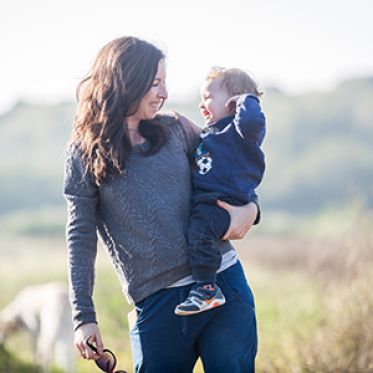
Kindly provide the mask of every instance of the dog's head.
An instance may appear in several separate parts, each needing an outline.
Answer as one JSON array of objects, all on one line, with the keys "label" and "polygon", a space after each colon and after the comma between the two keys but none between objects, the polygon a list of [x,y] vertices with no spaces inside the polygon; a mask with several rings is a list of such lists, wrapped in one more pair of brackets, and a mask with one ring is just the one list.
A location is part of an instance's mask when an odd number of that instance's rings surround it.
[{"label": "dog's head", "polygon": [[21,325],[21,321],[17,315],[9,308],[6,308],[0,312],[0,345],[4,344],[5,341],[8,336],[14,333],[19,329]]}]

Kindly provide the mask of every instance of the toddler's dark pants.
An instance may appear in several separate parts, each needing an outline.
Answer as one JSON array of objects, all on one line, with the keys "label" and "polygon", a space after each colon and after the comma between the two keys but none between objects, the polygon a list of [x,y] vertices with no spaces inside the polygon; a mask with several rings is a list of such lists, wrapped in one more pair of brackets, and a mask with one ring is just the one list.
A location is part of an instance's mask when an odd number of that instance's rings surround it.
[{"label": "toddler's dark pants", "polygon": [[230,214],[225,210],[217,206],[216,201],[218,198],[234,205],[242,205],[246,203],[229,198],[226,198],[212,194],[201,194],[193,197],[193,201],[189,228],[188,233],[188,238],[189,260],[193,277],[196,281],[211,282],[215,282],[216,278],[216,273],[220,266],[221,262],[221,255],[218,243],[227,231],[230,224]]}]

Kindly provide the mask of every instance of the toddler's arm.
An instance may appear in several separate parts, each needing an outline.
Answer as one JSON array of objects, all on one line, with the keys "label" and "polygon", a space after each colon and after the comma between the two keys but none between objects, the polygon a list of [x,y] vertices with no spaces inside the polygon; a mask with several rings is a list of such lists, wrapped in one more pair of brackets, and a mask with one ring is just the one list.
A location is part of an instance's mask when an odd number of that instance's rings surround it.
[{"label": "toddler's arm", "polygon": [[242,137],[248,140],[249,142],[261,144],[264,139],[266,122],[265,117],[261,109],[258,97],[255,95],[250,93],[232,97],[225,105],[230,106],[234,101],[236,104],[234,123],[236,130],[240,135]]}]

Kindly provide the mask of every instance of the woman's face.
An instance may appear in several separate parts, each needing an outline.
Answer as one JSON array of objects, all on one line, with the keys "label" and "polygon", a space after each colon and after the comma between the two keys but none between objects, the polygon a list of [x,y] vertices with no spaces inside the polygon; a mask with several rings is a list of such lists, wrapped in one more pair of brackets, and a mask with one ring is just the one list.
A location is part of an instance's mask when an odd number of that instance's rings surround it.
[{"label": "woman's face", "polygon": [[151,87],[141,101],[138,109],[134,115],[127,119],[134,120],[138,122],[142,120],[150,120],[154,118],[168,96],[165,80],[166,80],[166,73],[165,62],[164,60],[160,60],[158,65],[158,69]]}]

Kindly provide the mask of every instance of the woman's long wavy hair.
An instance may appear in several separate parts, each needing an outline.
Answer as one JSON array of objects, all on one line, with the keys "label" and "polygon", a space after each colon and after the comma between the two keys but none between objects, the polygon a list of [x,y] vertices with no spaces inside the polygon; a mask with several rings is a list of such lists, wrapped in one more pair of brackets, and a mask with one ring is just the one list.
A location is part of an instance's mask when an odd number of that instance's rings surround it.
[{"label": "woman's long wavy hair", "polygon": [[[90,173],[99,186],[106,178],[125,173],[126,160],[131,150],[131,144],[125,118],[134,114],[139,107],[141,101],[151,87],[157,72],[159,62],[165,58],[163,52],[151,44],[147,42],[134,37],[121,37],[106,44],[99,52],[89,73],[79,84],[77,88],[77,105],[71,142],[79,146],[86,171]],[[167,138],[167,127],[160,122],[159,116],[152,120],[140,122],[139,131],[142,136],[150,142],[145,155],[155,154],[163,145]]]}]

